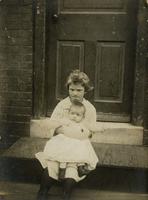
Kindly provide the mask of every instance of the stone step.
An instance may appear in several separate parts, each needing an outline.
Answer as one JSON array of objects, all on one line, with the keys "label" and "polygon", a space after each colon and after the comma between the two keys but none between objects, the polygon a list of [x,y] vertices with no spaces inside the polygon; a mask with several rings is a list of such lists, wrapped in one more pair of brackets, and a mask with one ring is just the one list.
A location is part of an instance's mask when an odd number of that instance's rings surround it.
[{"label": "stone step", "polygon": [[[79,187],[84,188],[100,189],[120,191],[129,191],[129,187],[131,191],[147,191],[148,163],[148,148],[141,146],[120,145],[114,144],[104,144],[92,143],[97,154],[99,159],[99,163],[96,169],[85,179],[79,183]],[[25,137],[21,138],[16,142],[7,150],[0,155],[0,181],[13,181],[29,183],[39,183],[41,178],[42,170],[40,163],[35,158],[35,153],[42,151],[47,140],[48,139],[38,138]]]},{"label": "stone step", "polygon": [[[135,126],[129,123],[122,123],[102,122],[98,122],[96,123],[95,132],[93,136],[92,141],[93,142],[99,143],[116,144],[135,145],[142,145],[143,143],[143,127]],[[42,118],[44,119],[36,120],[31,120],[31,124],[30,135],[32,137],[46,138],[50,138],[51,137],[50,132],[49,122],[50,118]]]},{"label": "stone step", "polygon": [[[93,142],[92,144],[97,155],[99,159],[98,167],[99,166],[104,166],[122,167],[131,168],[137,168],[148,169],[148,147],[130,145],[110,144],[105,144],[95,143]],[[15,143],[6,151],[2,154],[3,157],[18,158],[31,159],[35,159],[35,153],[40,152],[38,151],[43,151],[45,144],[46,143],[48,139],[36,138],[26,137],[22,137]]]}]

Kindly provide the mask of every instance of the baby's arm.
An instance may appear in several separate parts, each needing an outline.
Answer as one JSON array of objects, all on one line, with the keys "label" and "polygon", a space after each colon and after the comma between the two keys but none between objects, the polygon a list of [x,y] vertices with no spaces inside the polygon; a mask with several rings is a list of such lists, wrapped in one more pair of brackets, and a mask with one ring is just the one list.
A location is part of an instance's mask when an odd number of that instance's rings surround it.
[{"label": "baby's arm", "polygon": [[64,134],[64,129],[62,125],[61,125],[55,129],[54,132],[53,136],[59,135],[60,134]]},{"label": "baby's arm", "polygon": [[87,129],[82,126],[83,127],[79,126],[74,126],[68,125],[70,126],[65,127],[64,131],[64,135],[70,138],[82,140],[88,139],[91,135],[91,134],[88,129]]},{"label": "baby's arm", "polygon": [[92,135],[90,131],[84,127],[82,126],[83,127],[79,127],[68,125],[62,125],[58,127],[57,127],[54,132],[53,136],[55,136],[59,134],[63,134],[67,137],[75,139],[84,140],[90,138],[91,138]]}]

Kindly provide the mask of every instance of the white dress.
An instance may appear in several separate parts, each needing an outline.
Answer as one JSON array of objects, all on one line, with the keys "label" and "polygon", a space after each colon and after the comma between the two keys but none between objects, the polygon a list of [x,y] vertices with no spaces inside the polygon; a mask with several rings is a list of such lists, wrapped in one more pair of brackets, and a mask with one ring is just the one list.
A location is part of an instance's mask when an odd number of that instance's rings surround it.
[{"label": "white dress", "polygon": [[[59,166],[59,162],[54,160],[49,160],[47,154],[49,153],[45,154],[44,152],[40,152],[35,155],[37,159],[38,159],[42,166],[44,168],[48,167],[48,170],[49,176],[57,180],[58,180]],[[60,121],[64,118],[67,118],[68,120],[68,114],[71,104],[71,102],[69,96],[58,103],[52,114],[50,119],[54,121]],[[90,130],[95,126],[96,120],[96,110],[92,104],[88,101],[85,99],[84,98],[82,103],[83,103],[86,109],[85,116],[84,120],[83,121],[84,126]],[[74,169],[72,166],[72,168],[68,167],[70,168],[66,168],[66,171],[65,178],[73,178],[77,182],[85,178],[85,176],[81,177],[78,176],[77,168]],[[90,142],[88,146],[88,139],[86,143],[85,141],[85,145],[89,148],[87,149],[91,149],[92,145],[91,147]],[[60,135],[58,136],[58,140],[61,138],[63,140],[67,138],[62,135]],[[48,143],[50,140],[47,143],[46,147],[47,149],[46,151],[48,152]],[[95,165],[96,160],[93,165],[92,163],[92,166],[95,166]],[[93,159],[95,160],[96,158],[94,159],[95,156],[93,156],[92,161]],[[76,150],[77,146],[75,146],[75,150]],[[78,161],[79,160],[76,160],[76,164]],[[56,150],[58,147],[57,145]],[[71,152],[73,153],[76,151]],[[54,138],[53,136],[52,139]],[[60,142],[61,142],[61,140],[59,141]]]},{"label": "white dress", "polygon": [[[89,134],[89,130],[84,127],[81,123],[70,122],[69,125],[67,125],[63,126],[64,130],[64,134],[60,134],[56,136],[53,136],[46,144],[43,153],[44,159],[45,157],[47,161],[49,160],[61,162],[83,163],[87,163],[90,170],[96,169],[95,168],[98,161],[98,158],[88,138]],[[41,155],[40,151],[39,155]]]}]

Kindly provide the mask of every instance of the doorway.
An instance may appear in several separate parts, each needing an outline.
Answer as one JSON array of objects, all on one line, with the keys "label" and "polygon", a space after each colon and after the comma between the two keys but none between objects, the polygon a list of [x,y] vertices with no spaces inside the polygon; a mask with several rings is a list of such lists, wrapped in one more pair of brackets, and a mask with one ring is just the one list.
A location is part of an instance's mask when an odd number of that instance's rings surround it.
[{"label": "doorway", "polygon": [[96,107],[98,120],[107,121],[130,122],[131,118],[133,93],[135,56],[137,19],[137,0],[85,0],[47,0],[46,36],[46,63],[47,71],[46,75],[47,85],[46,95],[47,107],[47,116],[49,116],[57,103],[67,95],[65,85],[67,75],[74,69],[78,68],[87,73],[91,80],[94,87],[94,90],[86,97]]}]

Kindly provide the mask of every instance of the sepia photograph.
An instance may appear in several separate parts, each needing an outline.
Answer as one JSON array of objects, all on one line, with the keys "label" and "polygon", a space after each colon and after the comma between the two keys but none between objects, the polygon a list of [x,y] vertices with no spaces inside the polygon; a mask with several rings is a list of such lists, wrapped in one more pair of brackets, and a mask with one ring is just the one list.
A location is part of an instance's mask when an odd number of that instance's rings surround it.
[{"label": "sepia photograph", "polygon": [[0,0],[0,200],[148,200],[148,0]]}]

